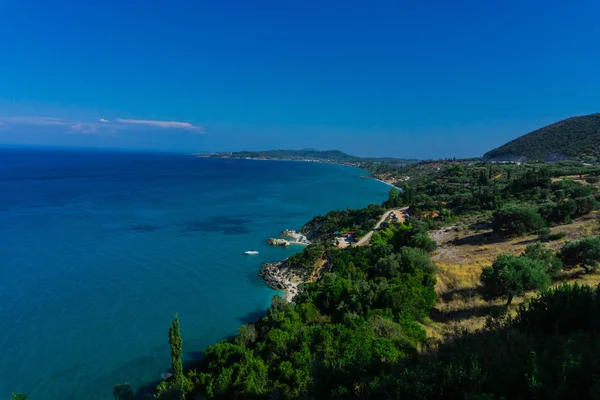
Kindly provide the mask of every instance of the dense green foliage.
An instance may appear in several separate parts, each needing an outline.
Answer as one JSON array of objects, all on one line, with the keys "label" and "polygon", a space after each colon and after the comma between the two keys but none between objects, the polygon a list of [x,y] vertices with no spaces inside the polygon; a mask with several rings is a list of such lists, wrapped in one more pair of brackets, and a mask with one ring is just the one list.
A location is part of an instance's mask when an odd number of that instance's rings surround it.
[{"label": "dense green foliage", "polygon": [[375,245],[388,243],[399,249],[404,246],[414,247],[422,249],[428,252],[434,251],[437,247],[437,243],[427,235],[427,224],[416,221],[405,224],[390,224],[373,233],[371,240],[371,243]]},{"label": "dense green foliage", "polygon": [[559,254],[565,269],[570,269],[576,267],[582,267],[588,272],[592,269],[596,269],[600,260],[600,237],[588,237],[576,241],[567,243],[562,249]]},{"label": "dense green foliage", "polygon": [[600,392],[600,311],[600,298],[598,292],[588,287],[564,285],[556,289],[545,292],[530,302],[529,306],[521,308],[515,318],[505,317],[489,321],[487,328],[480,332],[459,335],[439,348],[433,357],[423,358],[418,365],[402,369],[379,382],[377,389],[370,398],[401,399],[435,399],[468,400],[534,399],[538,400],[597,399]]},{"label": "dense green foliage", "polygon": [[301,276],[307,277],[312,273],[315,263],[324,256],[325,248],[325,244],[317,242],[311,244],[304,249],[304,251],[295,254],[289,257],[285,262],[286,265],[292,267]]},{"label": "dense green foliage", "polygon": [[520,137],[508,143],[485,154],[483,158],[498,160],[539,160],[550,161],[568,158],[575,159],[588,159],[596,161],[600,153],[600,113],[591,115],[569,118],[542,128]]},{"label": "dense green foliage", "polygon": [[[476,213],[496,213],[495,229],[499,234],[516,235],[539,231],[543,226],[565,223],[599,208],[598,191],[595,186],[585,184],[566,178],[553,182],[552,178],[568,175],[593,176],[600,173],[600,168],[577,165],[570,163],[519,165],[511,164],[496,164],[472,161],[466,164],[454,163],[447,163],[439,170],[430,170],[429,174],[415,178],[402,185],[402,193],[392,192],[383,206],[390,207],[410,206],[410,214],[427,223],[430,229],[435,228],[451,223],[461,216]],[[418,166],[410,169],[418,171],[422,167]]]},{"label": "dense green foliage", "polygon": [[[276,296],[266,316],[255,323],[240,328],[238,337],[212,346],[206,350],[203,362],[185,377],[191,384],[183,390],[192,394],[200,393],[204,398],[272,398],[293,399],[304,395],[313,398],[345,397],[354,393],[369,393],[371,383],[389,373],[399,366],[412,360],[419,346],[426,342],[426,335],[417,322],[425,318],[435,301],[435,268],[426,250],[408,246],[420,232],[416,227],[407,227],[389,243],[344,249],[321,245],[322,256],[326,257],[329,271],[317,282],[305,284],[303,290],[294,303],[288,303]],[[178,398],[181,393],[173,393],[176,381],[161,384],[157,398],[164,399]]]},{"label": "dense green foliage", "polygon": [[323,216],[318,216],[314,218],[306,224],[304,226],[301,231],[311,240],[330,238],[337,232],[354,231],[361,236],[374,227],[384,212],[384,208],[376,204],[373,204],[363,209],[352,209],[340,211],[331,211]]},{"label": "dense green foliage", "polygon": [[[593,398],[592,393],[599,390],[600,363],[595,361],[600,355],[598,295],[589,289],[566,286],[547,292],[513,318],[505,317],[491,321],[483,332],[461,335],[424,356],[418,351],[430,344],[422,327],[437,299],[434,289],[436,268],[429,254],[438,246],[428,235],[428,231],[471,213],[487,216],[499,233],[510,235],[537,232],[544,241],[553,236],[547,226],[565,222],[598,208],[596,188],[566,179],[553,182],[552,177],[574,174],[595,177],[600,170],[569,164],[538,165],[486,164],[474,160],[464,163],[448,161],[433,169],[424,164],[417,166],[419,177],[412,176],[401,192],[392,189],[387,202],[360,210],[335,211],[312,219],[302,230],[317,242],[287,260],[288,265],[307,277],[319,260],[325,263],[320,280],[303,285],[293,304],[275,296],[266,316],[240,328],[238,336],[205,349],[204,359],[184,374],[179,383],[176,377],[158,385],[155,399],[230,399],[411,398],[424,399]],[[558,257],[540,243],[529,245],[520,257],[502,254],[481,275],[482,291],[486,298],[506,297],[508,304],[514,296],[545,288],[563,267],[596,266],[595,242],[591,239],[582,244],[567,244]],[[371,246],[336,249],[330,240],[336,232],[355,230],[359,236],[372,229],[386,209],[410,206],[409,224],[385,223],[372,235]]]},{"label": "dense green foliage", "polygon": [[482,292],[484,296],[490,299],[498,297],[506,297],[508,306],[515,296],[522,296],[527,291],[545,289],[551,281],[547,271],[548,267],[544,261],[534,257],[522,256],[516,256],[504,253],[498,256],[491,267],[485,267],[481,273]]},{"label": "dense green foliage", "polygon": [[169,342],[171,353],[173,376],[175,381],[179,382],[183,379],[182,354],[182,341],[180,333],[179,322],[178,315],[175,315],[170,327],[169,332]]},{"label": "dense green foliage", "polygon": [[530,207],[506,206],[494,212],[492,227],[495,232],[506,235],[522,235],[526,233],[537,232],[544,226],[545,222],[537,211]]},{"label": "dense green foliage", "polygon": [[557,277],[560,273],[563,267],[562,261],[556,256],[552,250],[547,248],[542,244],[538,242],[527,246],[522,256],[541,261],[545,264],[547,273],[551,277]]}]

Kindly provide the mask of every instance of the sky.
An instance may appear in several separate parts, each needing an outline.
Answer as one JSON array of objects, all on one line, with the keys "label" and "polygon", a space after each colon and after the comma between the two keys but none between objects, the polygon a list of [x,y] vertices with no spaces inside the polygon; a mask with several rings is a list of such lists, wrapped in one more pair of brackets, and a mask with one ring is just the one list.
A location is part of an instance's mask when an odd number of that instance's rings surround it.
[{"label": "sky", "polygon": [[196,152],[302,148],[337,149],[361,156],[385,156],[423,159],[479,156],[493,148],[537,128],[567,117],[600,112],[600,3],[596,0],[561,1],[551,0],[513,0],[493,1],[455,0],[389,1],[319,0],[237,1],[71,0],[0,0],[0,144],[75,146]]}]

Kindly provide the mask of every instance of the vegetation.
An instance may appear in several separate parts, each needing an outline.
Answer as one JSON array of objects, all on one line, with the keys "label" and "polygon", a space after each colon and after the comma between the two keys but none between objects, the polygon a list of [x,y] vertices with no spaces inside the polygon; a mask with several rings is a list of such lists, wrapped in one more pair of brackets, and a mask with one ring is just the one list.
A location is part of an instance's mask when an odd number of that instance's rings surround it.
[{"label": "vegetation", "polygon": [[[199,394],[205,398],[276,398],[291,399],[306,395],[313,398],[342,397],[358,392],[368,393],[371,382],[389,374],[400,365],[411,362],[419,347],[426,343],[426,334],[418,323],[426,318],[435,301],[435,269],[427,250],[408,246],[420,232],[417,228],[411,227],[390,238],[390,243],[341,250],[330,246],[320,245],[328,264],[328,270],[318,282],[304,284],[304,289],[295,302],[291,304],[276,296],[266,316],[255,323],[240,328],[238,337],[206,348],[204,361],[195,369],[188,372],[186,378],[191,384],[182,391],[186,396]],[[175,379],[163,385],[156,398],[164,399],[179,398],[180,393],[173,394],[172,390],[177,387]]]},{"label": "vegetation", "polygon": [[546,289],[550,282],[550,278],[547,271],[548,268],[544,261],[534,257],[522,256],[520,257],[508,254],[500,254],[491,267],[484,268],[481,277],[482,288],[483,294],[488,298],[507,297],[507,307],[512,301],[515,296],[523,296],[526,291]]},{"label": "vegetation", "polygon": [[513,399],[598,399],[599,389],[600,364],[597,360],[600,355],[600,299],[598,291],[585,286],[566,285],[544,292],[532,300],[527,307],[521,307],[516,316],[505,315],[488,321],[486,328],[477,332],[456,335],[452,340],[442,344],[434,355],[420,359],[415,365],[402,369],[378,382],[370,398],[403,399],[481,399],[490,400]]},{"label": "vegetation", "polygon": [[325,247],[322,243],[316,242],[318,243],[313,243],[306,247],[302,252],[294,254],[285,261],[285,264],[294,268],[298,272],[300,276],[307,277],[312,273],[316,262],[324,256],[325,251]]},{"label": "vegetation", "polygon": [[176,314],[171,324],[169,331],[169,342],[171,353],[173,375],[175,382],[181,382],[183,378],[182,355],[182,341],[180,333],[179,322],[178,315]]},{"label": "vegetation", "polygon": [[560,273],[563,267],[562,261],[554,254],[554,252],[538,242],[534,244],[528,245],[522,255],[524,257],[543,262],[546,267],[546,271],[549,276],[553,278],[557,277]]},{"label": "vegetation", "polygon": [[506,206],[496,211],[494,214],[492,226],[494,231],[498,233],[510,236],[516,236],[538,231],[544,226],[545,222],[537,211],[530,207]]},{"label": "vegetation", "polygon": [[576,267],[581,267],[587,272],[597,268],[600,260],[600,237],[588,237],[572,242],[566,244],[559,253],[559,256],[564,264],[564,268],[569,269]]},{"label": "vegetation", "polygon": [[[307,278],[317,262],[325,263],[320,280],[305,283],[292,304],[275,295],[267,314],[256,322],[242,326],[235,337],[206,348],[203,359],[184,372],[182,365],[182,343],[177,315],[169,330],[173,376],[157,386],[154,399],[314,399],[318,398],[411,399],[600,399],[600,289],[567,284],[545,291],[552,281],[562,279],[562,271],[580,267],[589,272],[597,268],[600,260],[600,237],[595,236],[569,242],[560,248],[560,242],[529,244],[520,255],[500,254],[481,271],[479,292],[487,299],[505,298],[506,306],[479,331],[459,332],[450,340],[434,344],[424,329],[434,316],[432,309],[438,299],[435,288],[438,269],[430,257],[438,244],[427,235],[429,230],[470,220],[476,226],[492,227],[496,236],[481,236],[481,241],[538,232],[543,241],[562,240],[564,232],[552,233],[550,227],[584,216],[598,208],[598,189],[588,181],[600,174],[600,169],[567,163],[514,165],[485,163],[475,160],[447,160],[440,162],[423,162],[411,168],[377,165],[372,167],[412,178],[399,191],[392,189],[386,202],[359,210],[334,211],[309,221],[301,231],[317,241],[287,261],[288,266]],[[385,223],[372,236],[370,246],[337,249],[329,239],[337,232],[352,230],[361,235],[372,229],[387,208],[410,207],[410,223]],[[513,300],[535,290],[543,292],[513,314],[508,307]],[[131,388],[127,384],[114,386],[115,400],[132,399]],[[580,181],[558,177],[579,175]]]},{"label": "vegetation", "polygon": [[508,160],[512,161],[535,160],[552,161],[564,159],[585,159],[591,161],[597,161],[600,154],[600,114],[592,114],[590,115],[570,118],[550,125],[529,133],[485,154],[483,158],[497,160]]},{"label": "vegetation", "polygon": [[128,383],[124,384],[118,384],[114,386],[113,391],[113,396],[115,400],[133,400],[134,398],[134,393],[132,389]]},{"label": "vegetation", "polygon": [[[542,398],[591,398],[600,369],[594,361],[600,353],[595,331],[579,319],[582,314],[571,310],[579,304],[590,322],[600,314],[592,313],[598,302],[596,292],[576,286],[564,286],[544,293],[515,316],[505,314],[490,320],[484,331],[459,335],[425,357],[420,353],[431,344],[423,328],[437,299],[435,288],[437,268],[429,255],[437,246],[427,232],[473,214],[489,219],[491,225],[502,237],[537,232],[543,240],[549,240],[554,235],[548,227],[588,213],[596,208],[596,188],[583,183],[552,179],[565,173],[592,174],[591,170],[567,164],[549,166],[529,165],[493,165],[473,161],[471,165],[448,162],[436,172],[425,174],[404,184],[401,192],[391,189],[388,200],[381,206],[372,205],[362,210],[334,211],[311,220],[302,231],[317,241],[288,260],[288,265],[307,278],[317,261],[326,263],[319,281],[304,284],[294,303],[288,303],[276,295],[266,315],[255,322],[241,327],[238,336],[205,349],[205,358],[185,374],[181,385],[174,379],[160,384],[155,397],[159,399],[201,398],[212,399],[380,398],[461,399]],[[488,299],[504,297],[507,304],[533,290],[544,290],[555,279],[559,279],[563,267],[588,266],[595,255],[594,238],[581,245],[568,244],[557,254],[540,243],[530,244],[521,255],[501,254],[481,275],[481,293]],[[370,246],[337,249],[330,240],[336,232],[352,230],[361,235],[372,229],[386,209],[407,206],[414,217],[407,224],[385,223],[373,234]],[[580,337],[593,346],[588,354],[575,339]],[[573,325],[563,331],[556,329],[556,323]]]},{"label": "vegetation", "polygon": [[25,400],[29,399],[25,395],[21,393],[16,393],[18,394],[13,393],[11,396],[11,400]]},{"label": "vegetation", "polygon": [[340,211],[332,211],[323,216],[317,216],[307,223],[300,231],[312,240],[322,240],[332,238],[336,232],[354,231],[360,236],[373,229],[385,210],[381,205],[373,204],[363,209],[352,209]]}]

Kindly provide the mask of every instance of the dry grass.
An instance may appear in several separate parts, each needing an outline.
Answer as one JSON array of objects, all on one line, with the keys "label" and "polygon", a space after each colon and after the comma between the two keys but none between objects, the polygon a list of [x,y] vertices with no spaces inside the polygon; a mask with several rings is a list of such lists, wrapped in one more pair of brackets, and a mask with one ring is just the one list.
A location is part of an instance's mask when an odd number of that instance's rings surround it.
[{"label": "dry grass", "polygon": [[[538,239],[537,235],[508,239],[497,236],[489,229],[475,230],[460,223],[433,233],[432,237],[437,241],[440,247],[433,255],[433,259],[439,267],[437,277],[436,292],[439,299],[425,328],[430,337],[441,339],[457,330],[466,329],[472,331],[484,327],[486,317],[502,309],[505,301],[501,299],[493,302],[487,302],[478,294],[479,278],[483,268],[490,265],[500,253],[505,252],[520,255],[528,244],[535,243]],[[567,241],[600,234],[600,225],[598,219],[600,212],[595,212],[570,224],[554,227],[552,233],[564,232],[567,236],[560,240],[547,243],[550,248],[557,250]],[[572,274],[565,274],[563,280],[594,286],[600,283],[600,274],[581,274],[577,272]],[[515,298],[508,311],[515,312],[519,305],[536,294],[530,293],[523,299]]]}]

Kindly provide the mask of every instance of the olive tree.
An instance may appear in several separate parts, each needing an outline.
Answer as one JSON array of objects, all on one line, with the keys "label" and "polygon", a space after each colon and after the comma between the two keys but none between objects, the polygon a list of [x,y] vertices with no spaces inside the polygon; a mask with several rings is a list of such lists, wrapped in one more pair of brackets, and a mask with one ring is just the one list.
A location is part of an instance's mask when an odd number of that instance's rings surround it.
[{"label": "olive tree", "polygon": [[524,234],[538,231],[545,226],[545,222],[539,213],[535,209],[528,207],[507,206],[500,209],[494,213],[492,225],[494,231],[497,233],[509,236],[523,235]]},{"label": "olive tree", "polygon": [[561,259],[556,256],[553,251],[541,243],[538,242],[534,244],[528,245],[522,255],[522,256],[527,257],[534,260],[539,260],[545,263],[547,269],[546,270],[549,276],[554,277],[558,276],[562,269],[563,265]]},{"label": "olive tree", "polygon": [[498,256],[492,265],[483,269],[480,279],[482,286],[482,292],[485,298],[489,300],[500,297],[507,297],[507,306],[510,305],[515,296],[523,296],[526,291],[544,289],[549,285],[550,281],[546,265],[544,261],[526,257],[520,257],[505,253]]},{"label": "olive tree", "polygon": [[600,260],[600,237],[588,237],[575,241],[566,243],[559,253],[559,256],[563,263],[565,269],[571,269],[580,266],[587,272],[597,268]]}]

